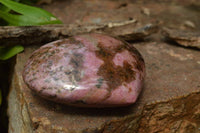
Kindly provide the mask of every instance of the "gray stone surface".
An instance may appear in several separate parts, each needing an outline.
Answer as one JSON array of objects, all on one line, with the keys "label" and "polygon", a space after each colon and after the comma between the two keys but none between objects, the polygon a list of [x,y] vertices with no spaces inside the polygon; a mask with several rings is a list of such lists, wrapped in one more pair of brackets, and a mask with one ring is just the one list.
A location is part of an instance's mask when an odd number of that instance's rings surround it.
[{"label": "gray stone surface", "polygon": [[199,111],[200,97],[200,52],[171,45],[165,43],[151,42],[142,43],[134,44],[136,48],[140,51],[144,58],[146,63],[146,72],[147,74],[145,82],[145,86],[137,102],[131,106],[120,108],[103,109],[81,108],[76,108],[47,101],[39,97],[30,91],[24,83],[22,79],[22,72],[24,64],[32,51],[39,46],[26,47],[25,51],[17,56],[16,60],[15,71],[13,77],[12,85],[9,97],[9,110],[8,108],[10,123],[9,128],[9,132],[21,133],[22,132],[37,132],[41,133],[45,132],[88,133],[108,133],[112,132],[121,133],[138,133],[149,133],[160,132],[165,133],[174,132],[188,132],[195,133],[199,132],[200,124],[200,115]]}]

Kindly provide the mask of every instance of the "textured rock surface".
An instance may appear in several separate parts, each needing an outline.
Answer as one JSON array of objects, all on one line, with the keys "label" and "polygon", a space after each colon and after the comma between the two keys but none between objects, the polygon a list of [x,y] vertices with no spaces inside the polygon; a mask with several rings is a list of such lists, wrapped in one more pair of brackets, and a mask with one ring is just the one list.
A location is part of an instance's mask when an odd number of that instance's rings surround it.
[{"label": "textured rock surface", "polygon": [[0,45],[6,46],[17,45],[17,44],[26,45],[38,44],[50,42],[54,40],[62,39],[71,36],[79,34],[87,33],[92,32],[104,33],[116,36],[119,36],[125,40],[142,40],[146,37],[158,31],[158,29],[157,25],[149,24],[139,25],[138,26],[134,20],[128,21],[126,21],[128,20],[116,23],[89,24],[84,24],[80,25],[76,24],[64,25],[52,25],[38,26],[20,27],[8,26],[0,27],[0,40],[1,44]]},{"label": "textured rock surface", "polygon": [[[133,105],[129,107],[113,109],[86,109],[74,108],[48,102],[32,94],[26,87],[23,82],[21,75],[24,63],[33,49],[31,48],[26,49],[24,53],[18,56],[11,90],[9,97],[9,114],[10,118],[9,132],[17,133],[28,132],[43,132],[92,133],[156,133],[199,133],[200,123],[200,87],[199,83],[200,67],[200,56],[199,51],[190,49],[182,48],[164,43],[148,43],[135,45],[142,54],[146,62],[147,77],[145,82],[145,86],[137,102]],[[104,29],[109,31],[109,27],[95,26],[107,22],[122,22],[131,19],[136,19],[137,23],[123,27],[120,27],[118,31],[133,31],[131,38],[140,35],[133,32],[136,26],[140,27],[149,23],[158,22],[161,27],[169,27],[175,29],[183,29],[187,31],[196,32],[200,30],[200,25],[199,0],[164,0],[160,1],[156,0],[148,0],[134,1],[128,0],[118,1],[108,0],[102,1],[86,0],[66,1],[54,0],[51,5],[44,5],[43,7],[57,16],[66,24],[73,24],[78,23],[78,26],[53,26],[31,27],[1,27],[0,30],[1,37],[0,42],[1,45],[13,45],[17,44],[28,45],[34,44],[35,45],[42,44],[60,38],[91,31],[90,29],[104,31]],[[196,27],[193,29],[184,26],[187,20],[191,21]],[[150,16],[144,15],[140,10],[147,7],[150,11]],[[83,23],[95,24],[84,28]],[[115,31],[110,30],[112,34]]]},{"label": "textured rock surface", "polygon": [[164,28],[163,33],[166,38],[167,39],[171,41],[173,41],[180,45],[187,47],[191,47],[200,49],[200,32],[194,32],[181,30],[175,29],[177,30],[173,29],[170,29]]},{"label": "textured rock surface", "polygon": [[[18,55],[14,73],[11,91],[9,97],[9,114],[11,122],[9,128],[10,132],[18,132],[16,131],[25,132],[30,129],[34,132],[64,132],[69,133],[73,132],[78,133],[83,133],[87,132],[92,133],[108,133],[112,132],[121,133],[127,132],[128,133],[153,133],[158,132],[162,133],[177,132],[185,132],[198,133],[200,125],[199,117],[200,87],[199,80],[200,82],[200,61],[200,55],[199,51],[190,50],[162,43],[145,43],[143,44],[138,44],[134,45],[141,53],[143,55],[146,62],[146,66],[147,76],[145,82],[145,86],[138,100],[134,105],[122,108],[106,109],[91,109],[77,108],[58,104],[47,101],[33,94],[24,83],[22,77],[22,72],[24,64],[30,55],[37,47],[26,48],[24,53]],[[13,110],[18,110],[20,110],[18,114],[12,113]],[[16,124],[23,125],[17,127]],[[13,102],[14,98],[17,102]]]},{"label": "textured rock surface", "polygon": [[28,87],[41,96],[47,99],[61,103],[69,104],[77,106],[102,107],[124,106],[129,105],[135,102],[142,88],[145,75],[145,66],[143,58],[137,50],[131,45],[109,36],[101,34],[91,33],[92,34],[87,34],[75,36],[68,39],[59,40],[48,44],[40,48],[33,53],[25,66],[23,74],[24,80]]}]

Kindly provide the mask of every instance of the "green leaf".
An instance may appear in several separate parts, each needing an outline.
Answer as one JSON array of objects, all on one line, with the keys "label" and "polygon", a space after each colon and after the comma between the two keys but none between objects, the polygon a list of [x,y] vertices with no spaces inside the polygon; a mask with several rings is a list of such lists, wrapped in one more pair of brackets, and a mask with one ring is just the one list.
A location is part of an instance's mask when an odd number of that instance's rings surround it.
[{"label": "green leaf", "polygon": [[9,8],[5,6],[0,4],[0,10],[5,12],[9,12],[11,10]]},{"label": "green leaf", "polygon": [[[12,14],[5,12],[0,11],[0,17],[7,21],[10,24],[8,25],[17,26],[26,26],[37,25],[52,24],[56,24],[57,22],[57,20],[47,21],[43,21],[45,20],[35,18],[31,16],[17,15]],[[33,19],[35,21],[29,21]]]},{"label": "green leaf", "polygon": [[6,60],[14,56],[18,53],[22,52],[24,50],[23,46],[17,45],[16,46],[8,47],[0,47],[0,60]]},{"label": "green leaf", "polygon": [[9,0],[0,0],[0,4],[1,3],[10,9],[11,9],[16,12],[22,14],[20,15],[12,14],[7,12],[1,11],[0,13],[0,17],[1,17],[7,21],[10,25],[21,26],[40,25],[49,24],[59,24],[63,23],[50,13],[42,9],[26,5]]},{"label": "green leaf", "polygon": [[33,4],[37,2],[37,0],[20,0],[20,4],[21,3],[29,5]]}]

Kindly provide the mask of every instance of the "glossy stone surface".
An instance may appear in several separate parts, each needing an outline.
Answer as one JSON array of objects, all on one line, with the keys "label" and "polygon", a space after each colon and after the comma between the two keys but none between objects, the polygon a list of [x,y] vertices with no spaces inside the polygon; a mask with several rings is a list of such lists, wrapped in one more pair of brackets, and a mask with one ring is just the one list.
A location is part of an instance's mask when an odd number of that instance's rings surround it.
[{"label": "glossy stone surface", "polygon": [[91,107],[108,107],[123,106],[131,104],[135,102],[141,90],[145,75],[145,66],[143,58],[135,48],[127,43],[106,35],[100,34],[92,33],[88,34],[80,35],[65,39],[52,42],[43,46],[34,52],[26,63],[23,73],[24,80],[28,87],[39,95],[47,99],[57,102],[76,106]]}]

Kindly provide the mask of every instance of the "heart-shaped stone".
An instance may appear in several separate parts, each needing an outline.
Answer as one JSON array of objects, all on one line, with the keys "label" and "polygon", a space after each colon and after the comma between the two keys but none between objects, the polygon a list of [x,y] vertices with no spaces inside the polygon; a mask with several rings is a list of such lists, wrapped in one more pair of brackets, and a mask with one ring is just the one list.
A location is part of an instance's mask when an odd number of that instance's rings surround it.
[{"label": "heart-shaped stone", "polygon": [[145,75],[145,66],[144,61],[140,53],[131,45],[118,39],[103,34],[91,33],[87,34],[79,35],[65,39],[52,42],[43,46],[34,52],[26,63],[23,73],[23,78],[28,87],[39,95],[45,98],[59,103],[63,103],[76,106],[89,107],[112,107],[129,105],[135,102],[142,88]]}]

